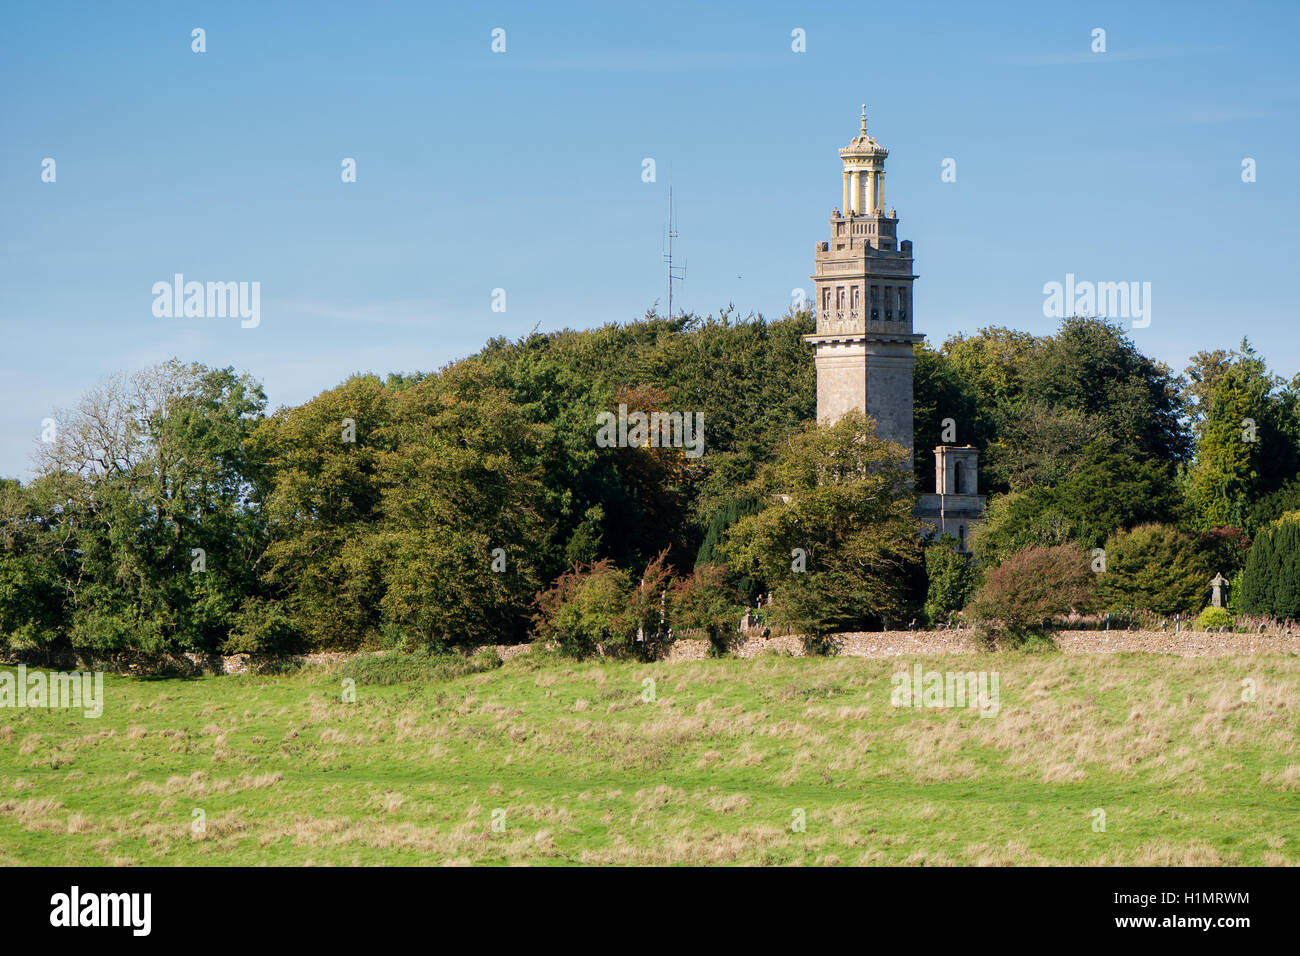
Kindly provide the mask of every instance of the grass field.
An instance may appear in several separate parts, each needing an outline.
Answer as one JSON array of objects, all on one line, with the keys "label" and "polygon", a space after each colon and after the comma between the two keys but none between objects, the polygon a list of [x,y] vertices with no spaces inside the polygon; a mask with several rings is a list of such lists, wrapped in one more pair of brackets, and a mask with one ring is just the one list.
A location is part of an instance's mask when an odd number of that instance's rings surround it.
[{"label": "grass field", "polygon": [[[911,659],[760,657],[657,664],[568,661],[531,653],[484,672],[356,686],[356,702],[344,702],[339,668],[288,675],[157,679],[107,677],[104,716],[94,720],[70,710],[0,709],[0,863],[33,865],[230,864],[1217,864],[1280,865],[1300,863],[1300,658],[1280,654],[1213,658],[1005,653],[922,658],[926,670],[998,672],[1001,710],[991,719],[967,710],[891,707],[892,673],[911,667]],[[1255,700],[1242,700],[1246,678],[1254,682]]]}]

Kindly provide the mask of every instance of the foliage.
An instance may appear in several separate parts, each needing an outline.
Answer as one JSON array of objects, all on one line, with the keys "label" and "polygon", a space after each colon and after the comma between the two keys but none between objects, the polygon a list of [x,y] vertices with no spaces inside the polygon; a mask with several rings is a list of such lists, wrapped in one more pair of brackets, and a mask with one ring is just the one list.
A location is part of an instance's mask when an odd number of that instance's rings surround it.
[{"label": "foliage", "polygon": [[628,574],[614,566],[608,558],[591,566],[576,568],[561,575],[552,587],[537,596],[533,632],[535,639],[555,643],[569,656],[582,657],[592,654],[602,645],[613,651],[628,650],[636,634],[625,614],[629,594],[632,589]]},{"label": "foliage", "polygon": [[788,440],[773,462],[764,468],[748,490],[766,504],[759,513],[742,518],[730,530],[723,548],[733,568],[756,575],[771,587],[771,619],[816,636],[861,626],[881,626],[886,619],[901,620],[909,609],[909,574],[920,559],[920,528],[913,514],[914,496],[909,486],[910,456],[905,448],[878,438],[870,419],[853,412],[829,428],[809,425]]},{"label": "foliage", "polygon": [[754,604],[764,585],[751,576],[733,574],[721,547],[730,528],[743,517],[755,514],[762,510],[762,502],[754,495],[741,495],[728,502],[709,522],[695,562],[696,567],[707,566],[721,566],[726,570],[728,578],[746,605]]},{"label": "foliage", "polygon": [[1032,546],[1016,552],[1000,565],[990,570],[969,605],[973,617],[995,631],[1002,629],[1015,639],[1046,631],[1056,618],[1072,611],[1087,613],[1096,607],[1096,586],[1088,555],[1076,545],[1064,544],[1050,547]]},{"label": "foliage", "polygon": [[1205,607],[1196,619],[1195,628],[1199,630],[1210,631],[1216,631],[1223,627],[1232,628],[1235,623],[1234,615],[1228,609],[1220,607]]},{"label": "foliage", "polygon": [[1243,568],[1251,545],[1251,540],[1241,529],[1233,527],[1218,527],[1196,533],[1195,544],[1204,565],[1213,574],[1222,574],[1227,577],[1233,577]]},{"label": "foliage", "polygon": [[675,581],[668,596],[671,620],[674,628],[698,629],[704,631],[709,639],[711,653],[718,656],[726,652],[731,639],[737,632],[738,624],[743,608],[736,599],[734,588],[729,584],[725,569],[715,565],[700,565],[691,574]]},{"label": "foliage", "polygon": [[232,629],[223,649],[226,654],[243,653],[277,655],[286,655],[296,653],[304,649],[303,632],[281,603],[258,598],[250,598],[245,600],[232,623]]},{"label": "foliage", "polygon": [[1105,569],[1098,577],[1098,595],[1103,607],[1118,610],[1145,610],[1162,615],[1190,612],[1204,603],[1212,574],[1193,538],[1168,525],[1144,524],[1130,530],[1113,533],[1105,542]]},{"label": "foliage", "polygon": [[1300,618],[1300,519],[1282,519],[1257,533],[1246,562],[1240,590],[1242,610],[1247,614],[1268,615],[1281,619]]},{"label": "foliage", "polygon": [[[727,310],[708,318],[679,316],[489,341],[478,353],[434,372],[353,376],[301,405],[267,414],[262,388],[245,374],[172,361],[96,385],[71,410],[55,412],[59,427],[31,482],[0,481],[0,648],[150,653],[380,647],[386,634],[401,634],[403,648],[449,649],[522,639],[535,628],[532,601],[578,567],[625,575],[622,605],[601,625],[579,613],[576,652],[590,650],[589,624],[615,650],[712,606],[721,642],[732,601],[751,605],[761,590],[772,595],[763,617],[820,638],[837,630],[880,626],[920,614],[949,615],[969,594],[971,569],[935,550],[921,551],[911,498],[932,486],[932,445],[950,440],[983,448],[980,482],[992,499],[972,542],[982,568],[993,568],[1024,547],[1076,544],[1088,550],[1127,528],[1155,522],[1198,533],[1195,550],[1211,570],[1233,578],[1245,565],[1245,536],[1300,507],[1300,391],[1271,374],[1250,346],[1197,354],[1184,380],[1139,352],[1120,325],[1074,316],[1044,337],[997,327],[914,350],[914,449],[885,448],[862,418],[841,430],[812,427],[816,399],[810,313],[794,311],[775,321]],[[697,458],[678,447],[597,447],[596,416],[620,406],[703,415],[705,455]],[[667,605],[676,587],[692,597],[675,611]],[[1258,441],[1243,441],[1242,420],[1250,418]],[[1240,604],[1248,575],[1229,598]]]},{"label": "foliage", "polygon": [[[913,414],[914,432],[913,466],[917,493],[934,493],[935,469],[933,447],[942,444],[972,444],[984,448],[992,436],[991,420],[981,407],[978,394],[957,365],[948,355],[920,343],[914,347],[913,398]],[[953,427],[951,437],[945,440],[945,419],[951,419]]]},{"label": "foliage", "polygon": [[1136,459],[1118,451],[1093,443],[1065,478],[1056,484],[998,496],[991,501],[983,523],[972,533],[972,547],[982,563],[994,566],[1012,553],[1030,545],[1050,546],[1073,541],[1088,549],[1100,547],[1107,537],[1119,529],[1144,523],[1176,521],[1181,512],[1181,499],[1169,465],[1156,460]]},{"label": "foliage", "polygon": [[944,535],[941,539],[929,542],[925,548],[925,561],[928,583],[925,610],[927,619],[932,622],[946,621],[951,615],[964,607],[976,587],[977,577],[976,567],[971,557],[956,550],[956,542],[949,536]]},{"label": "foliage", "polygon": [[[1253,532],[1259,525],[1255,502],[1278,491],[1295,475],[1300,463],[1300,423],[1297,419],[1298,395],[1270,372],[1245,340],[1240,353],[1233,353],[1203,377],[1197,429],[1198,435],[1196,463],[1190,474],[1189,493],[1202,527],[1233,525]],[[1205,390],[1212,379],[1214,387]]]}]

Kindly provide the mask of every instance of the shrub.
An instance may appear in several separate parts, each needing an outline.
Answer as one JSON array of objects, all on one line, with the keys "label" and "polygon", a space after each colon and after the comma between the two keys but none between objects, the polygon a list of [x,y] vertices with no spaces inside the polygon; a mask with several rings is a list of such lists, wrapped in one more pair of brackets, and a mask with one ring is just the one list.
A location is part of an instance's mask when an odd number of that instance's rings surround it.
[{"label": "shrub", "polygon": [[1072,611],[1085,612],[1094,609],[1096,603],[1095,576],[1090,569],[1088,555],[1078,546],[1067,544],[1051,547],[1034,546],[1018,551],[997,567],[989,571],[983,584],[973,598],[970,607],[974,617],[993,632],[1004,630],[1014,639],[1022,641],[1032,635],[1046,632],[1056,617]]},{"label": "shrub", "polygon": [[1187,612],[1204,605],[1210,572],[1193,538],[1168,525],[1147,524],[1112,534],[1105,543],[1106,570],[1099,575],[1097,583],[1098,595],[1103,607],[1128,610],[1147,610],[1164,615]]},{"label": "shrub", "polygon": [[296,653],[304,647],[303,632],[296,622],[286,613],[280,603],[251,598],[245,600],[235,618],[234,626],[224,644],[224,653],[276,654],[280,655]]},{"label": "shrub", "polygon": [[729,649],[730,639],[738,630],[739,618],[743,610],[735,599],[733,589],[728,585],[726,568],[714,565],[704,565],[696,568],[693,574],[675,582],[669,595],[670,617],[675,627],[703,629],[709,638],[711,655],[720,656]]},{"label": "shrub", "polygon": [[1284,518],[1258,533],[1248,555],[1241,584],[1241,607],[1245,613],[1287,618],[1300,616],[1300,520]]},{"label": "shrub", "polygon": [[944,536],[940,540],[927,544],[925,551],[925,562],[927,577],[927,594],[924,611],[931,622],[945,620],[954,612],[961,610],[966,604],[976,585],[976,569],[970,557],[955,551],[955,543],[951,537]]},{"label": "shrub", "polygon": [[626,650],[634,643],[636,626],[626,612],[632,586],[629,576],[606,559],[589,566],[576,568],[559,576],[552,588],[539,594],[535,600],[537,611],[534,617],[534,637],[544,641],[553,641],[567,654],[577,657],[589,655],[600,645],[617,650]]},{"label": "shrub", "polygon": [[1195,621],[1196,629],[1209,631],[1213,630],[1217,631],[1221,627],[1233,627],[1236,620],[1230,611],[1221,607],[1205,607]]}]

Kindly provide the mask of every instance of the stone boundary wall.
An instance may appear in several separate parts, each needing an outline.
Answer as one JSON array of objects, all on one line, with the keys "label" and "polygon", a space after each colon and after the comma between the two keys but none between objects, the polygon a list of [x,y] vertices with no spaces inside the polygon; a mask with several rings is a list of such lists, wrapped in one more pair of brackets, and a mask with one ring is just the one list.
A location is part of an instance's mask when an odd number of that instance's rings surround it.
[{"label": "stone boundary wall", "polygon": [[[1255,633],[1067,630],[1054,632],[1058,649],[1069,654],[1144,653],[1194,657],[1265,653],[1300,654],[1300,633],[1275,632]],[[971,630],[949,630],[945,631],[894,631],[845,633],[835,636],[839,656],[875,658],[974,653],[982,649]],[[765,652],[791,656],[806,656],[800,636],[760,637],[741,637],[729,652],[735,658],[753,658]],[[197,669],[210,673],[247,673],[250,668],[249,654],[224,657],[187,655]],[[671,662],[707,659],[709,643],[706,639],[680,638],[670,645],[663,661]],[[323,666],[344,661],[355,654],[347,652],[325,652],[305,655],[299,659],[307,666]],[[503,661],[530,650],[531,644],[479,646],[472,651],[495,650]]]},{"label": "stone boundary wall", "polygon": [[[1199,657],[1265,653],[1300,654],[1300,632],[1229,633],[1205,632],[1063,630],[1054,634],[1060,652],[1071,654],[1139,653]],[[844,633],[834,637],[839,656],[877,658],[974,653],[982,649],[971,630],[897,631]],[[806,656],[800,636],[740,637],[731,649],[731,657],[752,658],[766,652],[790,656]],[[184,654],[195,673],[222,674],[243,674],[256,671],[258,661],[248,654],[214,655]],[[680,638],[669,645],[663,661],[671,662],[707,659],[709,644],[706,639]],[[295,659],[307,666],[327,666],[345,661],[359,652],[315,652]],[[474,652],[492,649],[505,661],[531,649],[530,644],[486,646],[475,648]],[[72,660],[48,665],[56,669],[85,669]]]}]

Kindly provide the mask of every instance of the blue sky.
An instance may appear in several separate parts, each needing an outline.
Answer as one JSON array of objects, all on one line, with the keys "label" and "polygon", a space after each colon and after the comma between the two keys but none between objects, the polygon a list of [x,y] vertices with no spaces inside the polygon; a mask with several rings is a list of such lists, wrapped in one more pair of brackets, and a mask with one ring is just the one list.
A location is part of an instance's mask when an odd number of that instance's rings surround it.
[{"label": "blue sky", "polygon": [[[678,302],[690,311],[784,314],[795,288],[809,289],[814,249],[840,196],[839,149],[857,132],[859,103],[867,102],[869,131],[890,150],[884,192],[916,254],[915,326],[933,341],[995,323],[1045,334],[1042,285],[1065,278],[1152,283],[1151,325],[1131,333],[1142,349],[1181,370],[1196,350],[1234,346],[1246,334],[1281,375],[1300,373],[1296,304],[1300,74],[1294,49],[1300,18],[1298,3],[731,4],[171,3],[6,3],[0,15],[0,444],[0,475],[26,476],[42,420],[105,376],[172,357],[247,370],[262,381],[273,404],[300,403],[356,371],[430,370],[477,350],[488,337],[632,320],[666,297],[662,248],[668,186],[673,186],[686,276]],[[236,319],[156,319],[151,287],[178,272],[193,280],[261,282],[261,325],[245,330]],[[340,182],[343,158],[356,159],[357,183]],[[192,28],[205,29],[207,53],[191,52]],[[506,30],[506,53],[490,51],[492,29]],[[1106,30],[1106,54],[1091,53],[1093,29]],[[1243,158],[1257,161],[1257,182],[1242,183]],[[56,160],[56,183],[41,182],[43,158]],[[642,182],[643,158],[656,159],[657,182]],[[956,159],[957,182],[941,182],[941,163]],[[792,52],[791,30],[805,30],[807,53]],[[506,289],[506,312],[491,310],[494,288]]]}]

